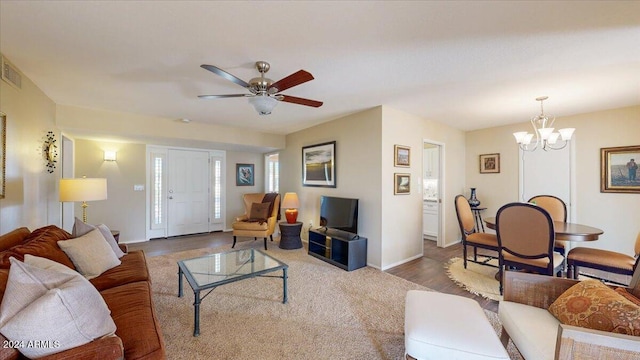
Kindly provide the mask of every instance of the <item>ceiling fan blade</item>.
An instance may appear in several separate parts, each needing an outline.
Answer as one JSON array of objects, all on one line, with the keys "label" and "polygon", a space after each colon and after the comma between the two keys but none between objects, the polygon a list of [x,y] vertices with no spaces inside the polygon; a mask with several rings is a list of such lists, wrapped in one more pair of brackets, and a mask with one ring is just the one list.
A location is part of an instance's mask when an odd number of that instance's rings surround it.
[{"label": "ceiling fan blade", "polygon": [[198,97],[202,99],[211,99],[224,98],[243,97],[250,97],[255,96],[252,94],[228,94],[224,95],[199,95]]},{"label": "ceiling fan blade", "polygon": [[243,87],[248,88],[249,88],[249,84],[243,80],[217,67],[212,65],[202,64],[201,67],[218,75]]},{"label": "ceiling fan blade", "polygon": [[290,88],[296,86],[314,79],[314,77],[308,72],[303,70],[299,70],[299,71],[288,76],[272,84],[269,88],[276,88],[278,92],[280,92]]},{"label": "ceiling fan blade", "polygon": [[323,105],[323,102],[308,99],[290,96],[286,95],[278,94],[277,96],[280,101],[292,103],[302,105],[314,107],[319,107]]}]

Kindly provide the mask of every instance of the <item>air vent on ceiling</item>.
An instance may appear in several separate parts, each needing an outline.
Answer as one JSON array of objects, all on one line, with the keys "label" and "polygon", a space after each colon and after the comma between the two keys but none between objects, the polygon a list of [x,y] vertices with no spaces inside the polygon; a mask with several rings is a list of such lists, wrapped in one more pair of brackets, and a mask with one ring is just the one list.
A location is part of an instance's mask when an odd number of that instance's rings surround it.
[{"label": "air vent on ceiling", "polygon": [[8,62],[6,58],[2,55],[2,67],[1,78],[6,82],[15,88],[19,90],[21,89],[22,76],[15,66]]}]

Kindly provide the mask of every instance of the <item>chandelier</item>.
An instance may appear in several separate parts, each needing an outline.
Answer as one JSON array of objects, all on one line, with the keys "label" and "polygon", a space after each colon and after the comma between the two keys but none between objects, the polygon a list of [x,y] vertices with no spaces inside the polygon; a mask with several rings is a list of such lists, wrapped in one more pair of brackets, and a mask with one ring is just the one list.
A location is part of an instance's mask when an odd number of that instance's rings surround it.
[{"label": "chandelier", "polygon": [[[534,151],[539,147],[546,151],[551,150],[560,150],[567,146],[576,128],[567,128],[559,129],[558,132],[554,132],[553,124],[556,117],[544,115],[543,102],[549,98],[546,96],[536,98],[536,101],[540,101],[541,113],[542,114],[532,117],[530,121],[534,130],[533,134],[525,131],[512,133],[521,150],[526,151]],[[532,141],[535,135],[535,142]]]}]

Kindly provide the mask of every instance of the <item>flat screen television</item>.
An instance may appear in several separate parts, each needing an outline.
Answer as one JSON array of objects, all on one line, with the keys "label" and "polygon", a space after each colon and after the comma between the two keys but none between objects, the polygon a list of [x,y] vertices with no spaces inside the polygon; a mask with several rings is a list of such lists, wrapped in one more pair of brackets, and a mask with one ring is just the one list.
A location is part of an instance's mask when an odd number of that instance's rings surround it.
[{"label": "flat screen television", "polygon": [[321,196],[320,207],[320,226],[326,229],[334,229],[356,234],[358,233],[358,199],[325,196]]}]

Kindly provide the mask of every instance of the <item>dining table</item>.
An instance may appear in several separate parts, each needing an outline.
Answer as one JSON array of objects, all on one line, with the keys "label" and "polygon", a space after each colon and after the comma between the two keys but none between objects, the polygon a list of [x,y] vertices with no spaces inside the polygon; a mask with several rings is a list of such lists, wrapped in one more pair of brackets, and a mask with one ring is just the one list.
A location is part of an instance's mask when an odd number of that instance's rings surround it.
[{"label": "dining table", "polygon": [[[574,223],[558,221],[554,221],[555,240],[578,242],[598,240],[599,236],[603,234],[603,230],[593,227],[585,225]],[[496,228],[496,217],[489,217],[484,219],[487,228],[495,230]]]}]

